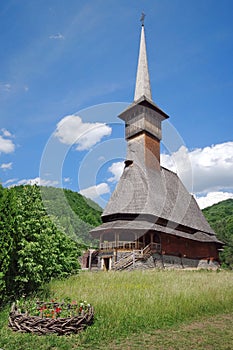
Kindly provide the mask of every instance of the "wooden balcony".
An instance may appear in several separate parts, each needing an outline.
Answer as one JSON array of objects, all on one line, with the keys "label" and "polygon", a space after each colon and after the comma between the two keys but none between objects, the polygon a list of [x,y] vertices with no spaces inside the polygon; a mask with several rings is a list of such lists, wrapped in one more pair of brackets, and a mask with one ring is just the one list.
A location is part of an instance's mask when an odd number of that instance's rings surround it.
[{"label": "wooden balcony", "polygon": [[117,241],[114,241],[110,242],[106,242],[100,243],[99,249],[102,250],[106,250],[121,249],[130,250],[139,249],[143,248],[143,246],[141,242],[125,241],[121,241],[115,242]]},{"label": "wooden balcony", "polygon": [[[129,250],[142,250],[145,248],[142,242],[134,241],[119,241],[117,242],[114,241],[110,242],[106,242],[100,243],[99,249],[102,250],[112,250],[116,249]],[[161,250],[161,245],[157,243],[150,243],[150,249],[154,252],[160,252]]]}]

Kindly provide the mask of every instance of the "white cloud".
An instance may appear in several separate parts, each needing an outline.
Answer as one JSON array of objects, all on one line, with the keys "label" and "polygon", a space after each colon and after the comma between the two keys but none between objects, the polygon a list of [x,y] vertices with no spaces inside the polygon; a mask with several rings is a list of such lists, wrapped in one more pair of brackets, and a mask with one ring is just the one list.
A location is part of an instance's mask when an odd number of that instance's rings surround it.
[{"label": "white cloud", "polygon": [[7,83],[0,82],[0,93],[1,91],[6,92],[10,92],[11,88],[12,88],[11,84]]},{"label": "white cloud", "polygon": [[217,203],[230,198],[233,199],[233,193],[228,192],[224,192],[218,191],[220,192],[210,192],[205,195],[207,196],[200,196],[202,197],[195,196],[196,199],[201,209],[203,209]]},{"label": "white cloud", "polygon": [[[38,177],[31,179],[22,179],[18,181],[11,185],[11,186],[28,185],[36,185],[34,184],[41,186],[55,186],[59,184],[59,182],[55,180],[48,180],[42,179]],[[8,183],[13,182],[13,178],[12,180],[8,180]]]},{"label": "white cloud", "polygon": [[95,186],[92,186],[88,188],[81,190],[79,193],[84,196],[88,198],[93,199],[97,198],[102,195],[105,194],[110,193],[110,189],[107,183],[101,183]]},{"label": "white cloud", "polygon": [[4,186],[11,184],[11,183],[15,183],[18,179],[16,178],[12,178],[14,179],[9,179],[6,181],[5,181],[3,185],[6,185]]},{"label": "white cloud", "polygon": [[64,35],[63,35],[60,33],[57,34],[48,36],[50,37],[48,38],[51,39],[60,40],[65,38]]},{"label": "white cloud", "polygon": [[118,182],[123,172],[124,166],[125,165],[123,161],[121,162],[116,162],[111,165],[108,169],[108,171],[109,171],[114,175],[107,180],[110,182],[114,182],[112,183]]},{"label": "white cloud", "polygon": [[2,127],[1,131],[4,137],[8,137],[8,138],[13,136],[7,129],[3,128]]},{"label": "white cloud", "polygon": [[0,154],[1,152],[6,153],[10,153],[14,152],[15,148],[15,146],[13,142],[12,141],[12,140],[5,138],[0,135]]},{"label": "white cloud", "polygon": [[12,164],[14,163],[11,162],[9,163],[2,163],[0,166],[1,169],[6,170],[11,170],[12,168]]},{"label": "white cloud", "polygon": [[71,181],[70,177],[66,177],[62,180],[66,183],[72,182]]},{"label": "white cloud", "polygon": [[110,135],[112,130],[110,127],[103,123],[84,123],[81,118],[82,117],[72,115],[68,115],[61,120],[57,125],[57,130],[56,128],[55,136],[63,143],[67,145],[71,145],[76,144],[79,151],[85,150],[89,149],[97,143],[105,136]]},{"label": "white cloud", "polygon": [[[228,191],[233,189],[233,142],[225,142],[227,143],[218,144],[203,148],[203,149],[200,148],[190,151],[186,147],[182,146],[179,150],[171,155],[161,155],[161,161],[162,165],[172,170],[177,172],[179,176],[190,192],[191,190],[195,193],[202,193],[224,191]],[[191,188],[190,178],[192,181],[193,188]]]}]

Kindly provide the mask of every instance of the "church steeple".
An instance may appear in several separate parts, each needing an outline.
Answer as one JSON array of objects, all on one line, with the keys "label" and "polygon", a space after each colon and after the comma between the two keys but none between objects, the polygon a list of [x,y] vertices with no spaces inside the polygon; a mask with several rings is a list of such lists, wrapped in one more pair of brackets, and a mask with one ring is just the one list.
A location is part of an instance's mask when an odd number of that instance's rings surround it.
[{"label": "church steeple", "polygon": [[151,88],[150,83],[149,73],[148,66],[146,48],[145,34],[144,25],[144,15],[145,17],[144,13],[142,16],[143,21],[141,29],[141,34],[140,45],[138,61],[137,73],[135,90],[134,99],[135,102],[141,98],[143,96],[144,96],[150,100],[152,100]]},{"label": "church steeple", "polygon": [[143,14],[141,19],[142,23],[139,55],[135,91],[134,102],[124,111],[119,116],[119,118],[125,121],[125,137],[127,141],[127,159],[140,164],[141,167],[150,168],[157,170],[160,170],[160,141],[162,138],[162,134],[161,125],[162,121],[168,118],[168,115],[159,108],[152,100],[150,83],[147,59],[144,26],[144,19],[145,15]]}]

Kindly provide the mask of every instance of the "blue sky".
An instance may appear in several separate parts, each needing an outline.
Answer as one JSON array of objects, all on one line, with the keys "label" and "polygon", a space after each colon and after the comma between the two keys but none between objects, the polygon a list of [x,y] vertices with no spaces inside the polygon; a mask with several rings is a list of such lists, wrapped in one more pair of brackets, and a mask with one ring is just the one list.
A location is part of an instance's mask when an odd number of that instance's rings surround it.
[{"label": "blue sky", "polygon": [[[149,66],[153,100],[170,116],[169,123],[164,125],[164,140],[174,138],[173,148],[162,157],[163,164],[178,172],[183,181],[187,183],[187,175],[182,160],[188,155],[192,170],[192,192],[197,196],[199,204],[203,207],[233,195],[233,24],[232,20],[233,4],[231,0],[157,0],[152,1],[94,0],[89,1],[73,0],[9,0],[0,2],[0,161],[0,181],[5,186],[16,184],[32,183],[40,178],[42,184],[61,186],[89,195],[104,206],[120,175],[121,163],[125,156],[124,127],[117,116],[133,99],[140,34],[140,15],[143,10],[146,14],[145,25]],[[102,198],[94,196],[95,188]]]}]

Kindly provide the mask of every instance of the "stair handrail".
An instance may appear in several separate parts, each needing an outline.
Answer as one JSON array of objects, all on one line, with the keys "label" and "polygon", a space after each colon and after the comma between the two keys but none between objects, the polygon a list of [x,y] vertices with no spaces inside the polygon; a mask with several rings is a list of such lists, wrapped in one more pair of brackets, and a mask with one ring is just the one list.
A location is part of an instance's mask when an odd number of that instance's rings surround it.
[{"label": "stair handrail", "polygon": [[133,254],[131,251],[130,253],[121,258],[113,264],[113,268],[116,268],[119,264],[120,266],[122,262],[126,262],[126,261],[129,257],[133,256]]},{"label": "stair handrail", "polygon": [[151,247],[152,243],[150,243],[143,249],[142,250],[142,254],[143,256],[149,252],[151,251]]},{"label": "stair handrail", "polygon": [[147,245],[147,246],[140,250],[134,250],[128,254],[119,259],[118,261],[113,264],[113,269],[120,269],[125,267],[125,265],[132,263],[134,263],[136,257],[137,260],[143,258],[147,257],[148,259],[148,253],[150,257],[150,255],[154,246],[157,248],[158,247],[160,247],[160,244],[152,242]]}]

